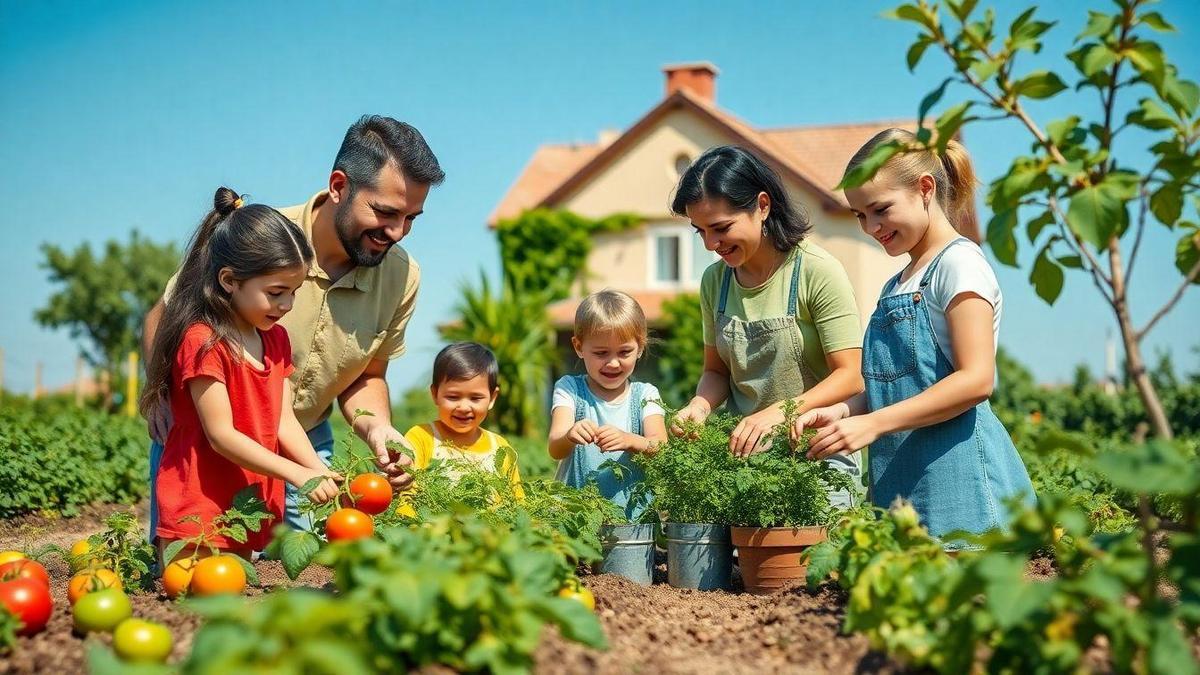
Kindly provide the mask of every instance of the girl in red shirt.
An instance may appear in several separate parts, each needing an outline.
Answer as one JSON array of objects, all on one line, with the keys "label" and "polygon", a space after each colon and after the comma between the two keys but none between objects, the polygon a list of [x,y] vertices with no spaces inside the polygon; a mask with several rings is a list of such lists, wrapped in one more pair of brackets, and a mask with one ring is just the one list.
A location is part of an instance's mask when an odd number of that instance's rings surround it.
[{"label": "girl in red shirt", "polygon": [[[211,533],[211,521],[230,507],[234,496],[248,486],[258,487],[277,523],[284,510],[284,481],[299,487],[317,476],[326,478],[309,498],[320,503],[336,497],[339,476],[326,468],[294,415],[289,380],[293,367],[287,331],[277,323],[291,308],[295,292],[307,275],[314,253],[303,232],[288,219],[268,206],[244,203],[234,191],[223,187],[214,194],[214,210],[207,215],[191,241],[154,339],[141,406],[148,418],[161,405],[169,405],[173,420],[156,479],[159,519],[156,533],[160,554],[171,541],[194,537],[202,531]],[[270,523],[241,543],[218,536],[211,539],[216,546],[245,556],[270,542]]]}]

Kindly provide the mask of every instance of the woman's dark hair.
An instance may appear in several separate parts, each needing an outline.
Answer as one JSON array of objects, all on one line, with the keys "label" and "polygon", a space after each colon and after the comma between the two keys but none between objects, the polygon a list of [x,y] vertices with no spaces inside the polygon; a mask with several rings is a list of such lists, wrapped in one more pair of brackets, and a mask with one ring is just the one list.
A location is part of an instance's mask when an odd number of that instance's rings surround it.
[{"label": "woman's dark hair", "polygon": [[140,402],[141,411],[148,417],[160,405],[165,405],[169,398],[172,372],[176,354],[187,328],[196,323],[205,323],[214,332],[200,352],[205,353],[221,340],[231,344],[240,344],[230,295],[218,282],[222,268],[229,268],[236,280],[245,280],[284,269],[309,266],[314,256],[313,249],[304,234],[294,223],[274,209],[260,204],[242,205],[242,198],[230,188],[220,187],[213,197],[214,208],[201,223],[192,238],[169,299],[165,299],[165,309],[155,337],[146,367],[146,383]]},{"label": "woman's dark hair", "polygon": [[400,169],[405,176],[419,183],[434,186],[439,185],[444,179],[444,173],[436,157],[418,130],[412,126],[389,117],[377,115],[364,115],[348,129],[341,146],[336,156],[333,169],[346,173],[352,195],[361,187],[375,187],[379,173],[385,164],[392,163]]},{"label": "woman's dark hair", "polygon": [[498,385],[498,362],[493,352],[483,345],[472,342],[457,342],[449,345],[441,350],[435,358],[433,367],[432,386],[436,388],[448,380],[469,380],[481,374],[487,374],[489,390],[495,390]]},{"label": "woman's dark hair", "polygon": [[731,145],[714,147],[706,151],[687,168],[681,177],[671,205],[673,214],[686,217],[686,207],[705,199],[722,198],[736,210],[748,212],[756,209],[759,193],[766,193],[770,200],[770,209],[764,224],[764,233],[778,251],[789,252],[802,241],[811,228],[808,217],[803,208],[789,197],[778,174],[754,154],[740,147]]}]

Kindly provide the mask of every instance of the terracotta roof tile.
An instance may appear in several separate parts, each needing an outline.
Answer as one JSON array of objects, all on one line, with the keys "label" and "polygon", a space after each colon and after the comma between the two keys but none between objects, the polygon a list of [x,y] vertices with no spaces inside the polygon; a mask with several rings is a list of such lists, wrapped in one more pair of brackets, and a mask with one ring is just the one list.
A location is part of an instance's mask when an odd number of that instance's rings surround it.
[{"label": "terracotta roof tile", "polygon": [[547,144],[539,147],[521,173],[489,217],[488,224],[493,227],[501,220],[515,217],[525,210],[536,207],[540,202],[566,179],[599,153],[602,148],[601,144]]}]

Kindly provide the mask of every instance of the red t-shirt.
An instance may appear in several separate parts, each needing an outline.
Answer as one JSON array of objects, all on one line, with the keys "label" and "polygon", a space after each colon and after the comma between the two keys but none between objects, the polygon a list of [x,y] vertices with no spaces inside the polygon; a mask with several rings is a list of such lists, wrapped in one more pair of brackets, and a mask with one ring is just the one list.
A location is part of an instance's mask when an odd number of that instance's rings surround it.
[{"label": "red t-shirt", "polygon": [[193,537],[201,531],[199,523],[178,521],[188,515],[198,515],[207,532],[213,519],[229,508],[236,494],[248,486],[258,486],[276,520],[264,523],[259,533],[250,532],[246,545],[221,537],[213,537],[213,543],[224,548],[250,547],[260,551],[269,543],[271,528],[281,521],[284,507],[284,482],[240,467],[215,451],[205,435],[188,387],[189,381],[203,376],[223,383],[228,391],[234,427],[269,451],[278,453],[277,437],[280,424],[284,382],[294,369],[288,335],[282,326],[276,325],[262,335],[264,370],[244,358],[237,359],[227,343],[220,341],[202,354],[202,348],[214,331],[207,325],[196,322],[185,331],[173,365],[170,402],[173,420],[165,445],[156,481],[159,518],[156,535],[164,538],[177,539]]}]

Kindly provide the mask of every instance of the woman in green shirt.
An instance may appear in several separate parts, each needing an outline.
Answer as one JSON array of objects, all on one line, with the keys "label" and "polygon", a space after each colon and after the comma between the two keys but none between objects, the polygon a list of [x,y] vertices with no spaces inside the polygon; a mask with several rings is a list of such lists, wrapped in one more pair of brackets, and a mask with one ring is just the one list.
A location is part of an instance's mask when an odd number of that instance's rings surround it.
[{"label": "woman in green shirt", "polygon": [[677,415],[677,420],[702,421],[723,402],[731,412],[745,416],[731,435],[730,449],[741,457],[755,451],[774,427],[784,421],[783,406],[788,399],[799,403],[799,412],[845,400],[865,389],[861,374],[862,332],[852,288],[843,266],[825,250],[804,239],[812,226],[786,193],[778,175],[759,158],[738,146],[720,146],[706,151],[684,172],[672,203],[672,212],[688,218],[708,249],[722,256],[704,272],[701,288],[705,366],[694,397]]}]

